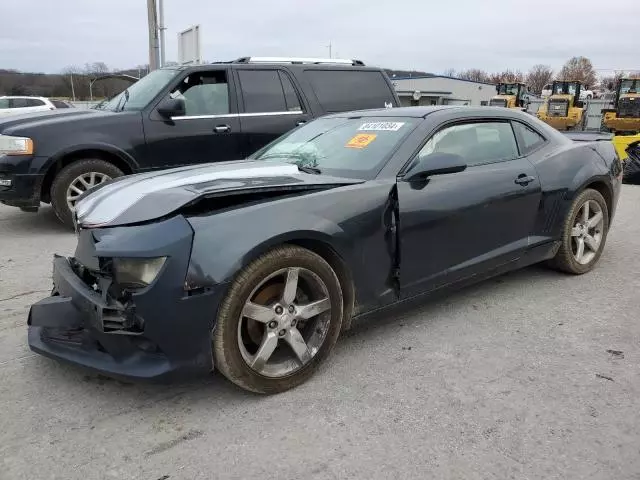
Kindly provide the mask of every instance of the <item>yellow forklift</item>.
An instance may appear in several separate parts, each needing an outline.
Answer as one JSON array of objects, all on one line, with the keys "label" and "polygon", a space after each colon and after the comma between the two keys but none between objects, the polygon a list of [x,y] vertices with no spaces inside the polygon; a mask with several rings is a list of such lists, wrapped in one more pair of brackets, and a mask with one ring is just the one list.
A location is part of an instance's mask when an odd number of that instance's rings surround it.
[{"label": "yellow forklift", "polygon": [[[640,76],[619,79],[615,89],[614,108],[602,110],[603,116],[602,122],[604,129],[614,133],[612,141],[621,159],[627,158],[627,154],[626,150],[628,146],[640,140]],[[613,85],[608,85],[611,90]]]},{"label": "yellow forklift", "polygon": [[579,81],[554,81],[552,85],[552,90],[551,94],[537,112],[537,117],[541,120],[553,127],[559,130],[584,130],[587,118],[587,114],[584,103],[580,99],[580,94],[583,84]]},{"label": "yellow forklift", "polygon": [[530,92],[530,88],[523,83],[502,83],[502,82],[496,85],[496,95],[490,99],[489,106],[496,106],[510,108],[516,108],[522,110],[526,110],[529,104],[528,93]]}]

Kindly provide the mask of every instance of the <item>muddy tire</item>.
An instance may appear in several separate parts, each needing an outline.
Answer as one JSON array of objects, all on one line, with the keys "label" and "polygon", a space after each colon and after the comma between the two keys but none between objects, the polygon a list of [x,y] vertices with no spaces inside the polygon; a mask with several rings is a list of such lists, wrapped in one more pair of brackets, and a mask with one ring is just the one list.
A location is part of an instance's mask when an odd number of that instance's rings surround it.
[{"label": "muddy tire", "polygon": [[75,198],[85,191],[90,189],[105,181],[122,176],[123,172],[113,164],[99,159],[87,159],[77,161],[63,168],[56,176],[52,184],[50,192],[51,202],[54,211],[59,220],[68,226],[73,227],[72,213],[75,202]]},{"label": "muddy tire", "polygon": [[561,245],[556,255],[549,263],[552,268],[569,273],[578,275],[589,272],[599,260],[605,245],[609,226],[609,214],[607,204],[603,197],[598,191],[591,189],[586,189],[578,195],[572,204],[563,226],[561,241]]},{"label": "muddy tire", "polygon": [[274,394],[296,387],[309,379],[331,352],[340,333],[343,317],[343,293],[338,277],[329,264],[320,256],[302,247],[285,245],[265,253],[246,267],[237,275],[219,309],[213,335],[214,364],[227,379],[244,389],[261,394]]}]

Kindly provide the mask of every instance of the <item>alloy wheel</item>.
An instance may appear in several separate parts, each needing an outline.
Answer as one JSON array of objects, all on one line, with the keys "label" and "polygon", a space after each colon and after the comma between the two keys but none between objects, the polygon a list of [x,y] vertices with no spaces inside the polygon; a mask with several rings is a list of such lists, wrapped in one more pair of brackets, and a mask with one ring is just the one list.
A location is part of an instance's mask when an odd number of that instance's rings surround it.
[{"label": "alloy wheel", "polygon": [[598,203],[592,200],[587,200],[579,210],[575,218],[573,227],[571,231],[572,242],[572,252],[575,260],[580,264],[585,265],[592,261],[596,256],[600,248],[603,239],[604,219],[602,209]]},{"label": "alloy wheel", "polygon": [[311,269],[291,267],[278,270],[261,281],[249,296],[243,307],[237,333],[240,352],[247,365],[255,372],[265,377],[280,378],[296,373],[311,361],[321,348],[327,336],[331,318],[331,304],[327,286]]},{"label": "alloy wheel", "polygon": [[88,172],[79,176],[72,181],[67,189],[66,196],[67,205],[70,211],[74,211],[77,200],[83,193],[106,181],[111,180],[111,176],[98,172]]}]

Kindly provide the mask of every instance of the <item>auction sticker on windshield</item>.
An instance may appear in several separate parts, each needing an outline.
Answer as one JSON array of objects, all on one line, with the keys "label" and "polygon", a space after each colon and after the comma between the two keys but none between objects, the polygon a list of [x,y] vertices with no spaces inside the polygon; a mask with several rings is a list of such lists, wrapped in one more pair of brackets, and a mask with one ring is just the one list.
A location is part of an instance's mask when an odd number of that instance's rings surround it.
[{"label": "auction sticker on windshield", "polygon": [[406,122],[371,122],[369,123],[365,123],[358,128],[359,132],[364,130],[369,131],[398,131]]},{"label": "auction sticker on windshield", "polygon": [[358,134],[351,138],[345,147],[362,149],[365,148],[376,139],[377,135],[375,134]]}]

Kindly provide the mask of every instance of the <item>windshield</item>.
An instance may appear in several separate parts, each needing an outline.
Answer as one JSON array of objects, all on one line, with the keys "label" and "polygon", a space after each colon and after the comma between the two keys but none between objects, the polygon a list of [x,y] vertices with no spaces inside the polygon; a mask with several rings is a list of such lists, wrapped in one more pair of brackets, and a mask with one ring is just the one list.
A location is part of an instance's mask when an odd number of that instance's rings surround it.
[{"label": "windshield", "polygon": [[640,87],[640,80],[638,79],[626,79],[621,82],[620,92],[621,94],[634,93],[638,93],[638,87]]},{"label": "windshield", "polygon": [[518,95],[518,91],[519,85],[517,84],[501,84],[500,86],[499,84],[498,94],[501,95]]},{"label": "windshield", "polygon": [[564,94],[575,95],[577,88],[577,83],[556,83],[553,87],[553,95],[560,94]]},{"label": "windshield", "polygon": [[362,179],[372,179],[378,174],[395,149],[417,125],[421,119],[400,117],[362,117],[360,118],[322,118],[314,121],[281,137],[249,157],[253,159],[293,163],[301,167],[311,167],[329,175]]},{"label": "windshield", "polygon": [[160,69],[152,72],[145,76],[122,92],[98,107],[99,109],[116,111],[127,110],[140,110],[147,106],[150,101],[155,97],[179,71],[172,69]]}]

